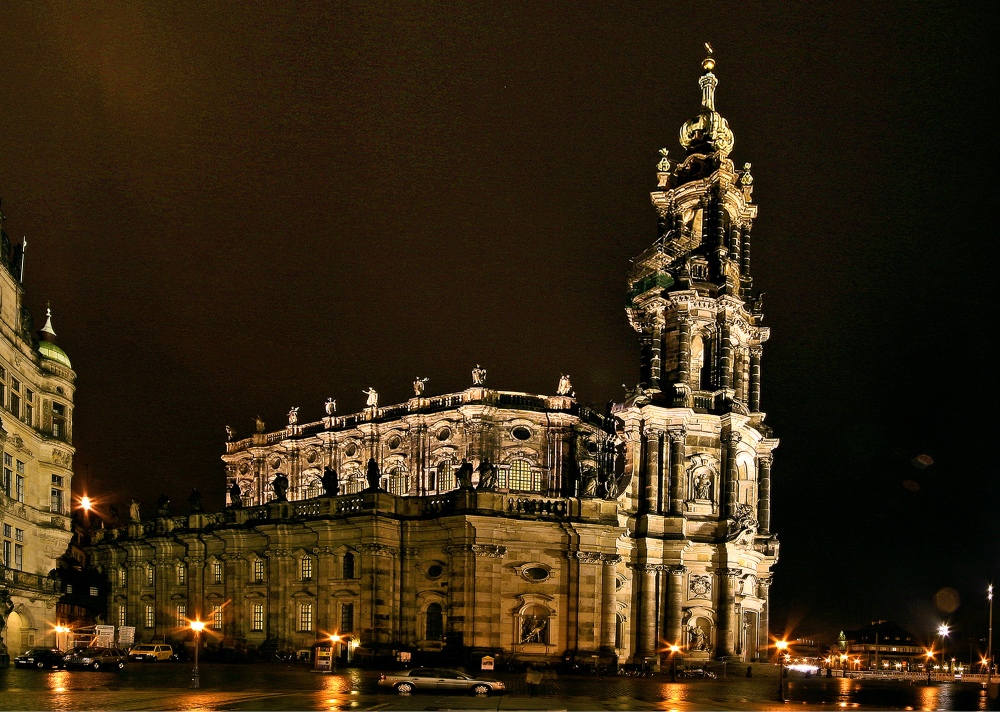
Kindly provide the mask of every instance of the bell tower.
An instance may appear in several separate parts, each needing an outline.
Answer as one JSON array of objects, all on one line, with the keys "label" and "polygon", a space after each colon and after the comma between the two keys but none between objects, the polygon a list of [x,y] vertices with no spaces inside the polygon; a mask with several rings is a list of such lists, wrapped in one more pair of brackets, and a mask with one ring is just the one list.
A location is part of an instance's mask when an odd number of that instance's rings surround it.
[{"label": "bell tower", "polygon": [[628,279],[627,316],[640,337],[639,385],[614,411],[623,429],[630,480],[625,499],[632,541],[634,634],[636,662],[655,660],[661,641],[682,646],[689,658],[766,659],[770,570],[777,559],[778,543],[770,528],[770,469],[775,440],[761,410],[761,352],[770,332],[762,325],[761,298],[754,293],[750,269],[751,230],[757,213],[749,162],[738,171],[729,157],[736,141],[727,121],[715,110],[717,80],[711,46],[702,64],[699,113],[679,129],[684,154],[676,161],[662,148],[651,199],[658,216],[657,240],[634,260]]}]

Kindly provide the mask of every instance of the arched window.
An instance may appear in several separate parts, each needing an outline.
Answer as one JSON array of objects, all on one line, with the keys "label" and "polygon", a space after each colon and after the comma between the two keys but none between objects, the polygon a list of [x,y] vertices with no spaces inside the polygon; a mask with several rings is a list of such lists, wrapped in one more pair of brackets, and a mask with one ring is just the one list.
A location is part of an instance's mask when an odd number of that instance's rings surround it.
[{"label": "arched window", "polygon": [[437,603],[431,603],[427,608],[425,614],[425,638],[428,640],[442,640],[444,636],[442,606]]},{"label": "arched window", "polygon": [[533,472],[530,464],[527,460],[519,459],[511,461],[508,476],[507,487],[512,490],[533,491],[540,491],[541,487],[540,474]]},{"label": "arched window", "polygon": [[343,571],[342,571],[344,579],[355,579],[355,556],[349,552],[343,555],[342,566]]},{"label": "arched window", "polygon": [[439,491],[443,492],[455,489],[456,485],[453,464],[451,460],[442,460],[438,465],[438,475],[437,482]]},{"label": "arched window", "polygon": [[615,629],[615,640],[614,647],[617,649],[624,649],[625,645],[625,618],[620,614],[616,614]]},{"label": "arched window", "polygon": [[341,494],[355,494],[363,490],[366,485],[360,469],[357,465],[345,467],[341,475]]},{"label": "arched window", "polygon": [[404,465],[397,465],[388,472],[387,483],[387,488],[389,492],[395,495],[405,495],[409,490],[409,476]]}]

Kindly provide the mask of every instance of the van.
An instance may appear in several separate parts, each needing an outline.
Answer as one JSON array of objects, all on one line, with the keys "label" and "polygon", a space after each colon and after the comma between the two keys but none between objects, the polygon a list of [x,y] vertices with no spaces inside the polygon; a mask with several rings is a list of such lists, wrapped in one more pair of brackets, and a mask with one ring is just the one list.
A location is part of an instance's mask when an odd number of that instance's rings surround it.
[{"label": "van", "polygon": [[168,644],[143,644],[133,646],[129,652],[128,657],[130,661],[135,661],[139,662],[146,661],[150,662],[171,660],[174,656],[172,646]]}]

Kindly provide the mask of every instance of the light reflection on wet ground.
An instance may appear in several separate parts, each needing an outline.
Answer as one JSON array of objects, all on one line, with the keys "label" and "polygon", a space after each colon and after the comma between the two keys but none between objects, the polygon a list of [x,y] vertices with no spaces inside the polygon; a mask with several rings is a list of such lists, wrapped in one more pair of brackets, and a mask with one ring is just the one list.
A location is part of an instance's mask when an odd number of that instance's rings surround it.
[{"label": "light reflection on wet ground", "polygon": [[832,678],[793,678],[785,681],[785,703],[777,701],[777,677],[736,678],[669,682],[664,677],[646,678],[560,676],[544,682],[540,698],[528,697],[522,675],[494,675],[508,683],[509,695],[479,698],[469,695],[437,695],[424,693],[403,697],[376,686],[378,672],[355,669],[341,670],[337,675],[314,673],[296,665],[202,665],[200,690],[190,689],[191,666],[179,663],[131,665],[122,672],[0,670],[0,710],[55,710],[61,711],[110,710],[415,710],[473,709],[478,710],[778,710],[958,710],[1000,710],[1000,705],[975,683],[916,684]]}]

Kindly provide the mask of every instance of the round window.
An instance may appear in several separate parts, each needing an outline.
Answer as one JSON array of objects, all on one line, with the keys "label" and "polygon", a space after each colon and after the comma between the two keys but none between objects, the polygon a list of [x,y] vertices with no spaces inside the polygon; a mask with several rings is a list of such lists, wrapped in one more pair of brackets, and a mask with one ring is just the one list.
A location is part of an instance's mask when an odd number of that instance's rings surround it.
[{"label": "round window", "polygon": [[521,441],[525,441],[531,439],[531,431],[526,427],[522,426],[514,427],[511,433],[513,438]]},{"label": "round window", "polygon": [[349,443],[344,450],[345,455],[349,457],[353,457],[357,454],[358,450],[357,446],[353,443]]},{"label": "round window", "polygon": [[399,437],[394,435],[395,436],[390,437],[387,443],[389,449],[395,449],[399,447],[401,440]]},{"label": "round window", "polygon": [[586,450],[591,453],[595,453],[598,448],[596,442],[591,440],[587,440],[585,444]]},{"label": "round window", "polygon": [[549,577],[549,571],[543,567],[537,566],[526,567],[522,572],[522,575],[528,580],[537,582],[545,580]]},{"label": "round window", "polygon": [[272,468],[276,469],[280,468],[281,464],[281,459],[277,457],[276,457],[272,459],[270,463]]},{"label": "round window", "polygon": [[317,459],[317,452],[311,449],[308,453],[306,458],[309,463],[315,463]]},{"label": "round window", "polygon": [[451,430],[447,427],[443,427],[437,434],[437,439],[442,442],[448,440],[451,436]]},{"label": "round window", "polygon": [[432,579],[440,577],[443,573],[443,569],[441,565],[435,564],[428,567],[427,572],[427,577]]},{"label": "round window", "polygon": [[239,471],[241,474],[245,474],[250,471],[249,470],[249,464],[245,462],[243,462],[239,467]]}]

